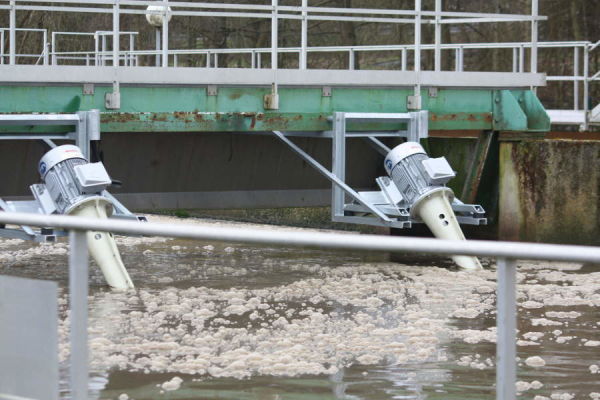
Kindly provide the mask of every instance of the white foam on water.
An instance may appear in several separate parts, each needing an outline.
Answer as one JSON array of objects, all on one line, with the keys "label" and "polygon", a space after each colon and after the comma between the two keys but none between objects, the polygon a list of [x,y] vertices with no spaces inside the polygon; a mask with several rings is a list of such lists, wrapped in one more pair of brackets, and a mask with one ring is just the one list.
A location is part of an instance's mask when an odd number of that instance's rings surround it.
[{"label": "white foam on water", "polygon": [[180,377],[176,376],[171,379],[171,380],[164,382],[161,386],[161,388],[165,391],[172,391],[179,390],[183,381]]},{"label": "white foam on water", "polygon": [[528,357],[525,361],[526,365],[536,368],[542,367],[546,365],[546,363],[544,359],[538,356],[531,356],[533,357]]}]

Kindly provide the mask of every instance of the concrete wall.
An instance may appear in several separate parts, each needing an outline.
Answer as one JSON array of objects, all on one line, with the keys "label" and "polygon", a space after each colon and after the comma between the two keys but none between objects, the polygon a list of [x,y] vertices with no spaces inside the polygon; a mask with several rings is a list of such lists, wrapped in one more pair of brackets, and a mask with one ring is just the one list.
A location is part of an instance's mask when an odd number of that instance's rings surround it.
[{"label": "concrete wall", "polygon": [[600,141],[550,140],[537,140],[538,141],[502,142],[500,148],[500,218],[499,235],[501,239],[564,243],[593,244],[600,246]]}]

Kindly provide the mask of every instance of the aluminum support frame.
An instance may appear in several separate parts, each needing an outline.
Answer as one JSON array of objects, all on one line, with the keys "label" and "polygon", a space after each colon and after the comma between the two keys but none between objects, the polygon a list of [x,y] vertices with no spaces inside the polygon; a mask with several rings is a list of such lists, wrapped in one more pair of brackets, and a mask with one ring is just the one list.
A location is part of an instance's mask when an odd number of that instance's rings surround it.
[{"label": "aluminum support frame", "polygon": [[89,159],[90,155],[90,140],[100,140],[100,113],[97,109],[89,111],[81,111],[74,114],[0,114],[0,126],[70,126],[74,127],[74,131],[63,133],[21,133],[0,134],[0,140],[41,140],[52,146],[52,140],[73,140],[77,146],[81,149],[84,156]]},{"label": "aluminum support frame", "polygon": [[[283,133],[279,131],[272,131],[276,136],[315,169],[332,182],[332,221],[337,222],[400,228],[407,228],[411,226],[410,216],[407,211],[394,208],[384,200],[383,204],[379,199],[384,198],[377,193],[359,193],[346,184],[346,141],[349,137],[366,139],[381,155],[385,155],[391,150],[376,137],[388,137],[405,138],[409,141],[418,141],[428,136],[428,111],[423,111],[404,113],[365,113],[335,112],[332,118],[333,131],[319,132],[295,132]],[[288,136],[332,138],[332,167],[331,172],[290,140]],[[376,132],[370,131],[348,131],[348,122],[355,123],[382,122],[406,125],[406,130]],[[347,195],[354,201],[350,204],[346,204]]]},{"label": "aluminum support frame", "polygon": [[342,192],[342,197],[346,192],[357,201],[388,224],[394,222],[379,210],[363,199],[358,192],[354,191],[351,187],[346,184],[343,179],[328,170],[285,136],[282,132],[274,131],[273,133],[283,142],[289,146],[293,151],[309,163],[309,164],[333,183],[334,187],[339,188]]},{"label": "aluminum support frame", "polygon": [[[100,128],[100,113],[98,109],[87,111],[82,111],[75,114],[0,114],[0,126],[73,126],[76,130],[66,133],[52,133],[0,134],[0,140],[41,140],[51,148],[57,147],[52,140],[73,140],[87,159],[91,161],[91,141],[99,141],[101,137]],[[17,228],[10,228],[0,225],[0,237],[13,238],[38,242],[55,242],[57,237],[67,236],[67,232],[46,227],[39,230],[35,230],[28,226],[21,226]],[[0,198],[0,211],[13,212],[23,212],[37,214],[45,214],[37,200],[6,201]],[[114,218],[128,219],[145,222],[146,218],[132,213],[121,203],[107,191],[103,191],[102,195],[110,200],[114,207]]]},{"label": "aluminum support frame", "polygon": [[[404,113],[358,113],[336,112],[333,116],[332,149],[332,174],[345,183],[346,161],[346,138],[351,137],[365,137],[382,153],[390,149],[377,139],[378,134],[371,132],[348,132],[347,127],[348,122],[382,121],[407,124],[406,131],[397,131],[391,134],[395,137],[403,137],[410,141],[419,141],[424,138],[428,137],[428,111],[423,111]],[[357,221],[355,216],[346,216],[346,208],[345,193],[340,187],[334,184],[332,188],[332,219],[337,222],[358,223],[365,223]],[[369,209],[375,209],[381,211],[371,202]],[[387,137],[391,132],[386,132]],[[406,227],[403,222],[401,227]],[[382,131],[380,136],[384,136]]]}]

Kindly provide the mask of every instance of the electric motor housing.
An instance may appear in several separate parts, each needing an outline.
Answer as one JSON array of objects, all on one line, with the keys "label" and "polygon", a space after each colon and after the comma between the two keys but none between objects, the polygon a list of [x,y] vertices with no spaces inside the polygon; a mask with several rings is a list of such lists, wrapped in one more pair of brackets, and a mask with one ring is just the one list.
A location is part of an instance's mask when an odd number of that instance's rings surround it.
[{"label": "electric motor housing", "polygon": [[390,151],[385,159],[384,164],[386,171],[398,189],[403,198],[404,205],[411,209],[411,214],[414,218],[417,214],[416,211],[421,200],[436,191],[445,191],[450,200],[454,199],[454,195],[451,189],[444,185],[456,175],[447,161],[445,157],[437,158],[430,158],[420,144],[415,142],[406,142],[396,147]]},{"label": "electric motor housing", "polygon": [[[102,163],[89,163],[76,145],[63,145],[52,149],[41,158],[39,165],[39,173],[56,207],[57,212],[61,214],[69,214],[74,208],[82,203],[98,197],[110,185],[112,181]],[[110,216],[113,210],[111,205],[107,201],[107,210]]]}]

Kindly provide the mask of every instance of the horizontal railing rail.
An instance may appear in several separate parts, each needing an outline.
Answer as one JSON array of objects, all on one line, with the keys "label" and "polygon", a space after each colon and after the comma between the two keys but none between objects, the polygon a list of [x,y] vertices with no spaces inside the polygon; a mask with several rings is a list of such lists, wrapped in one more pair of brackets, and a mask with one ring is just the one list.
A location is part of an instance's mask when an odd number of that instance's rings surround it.
[{"label": "horizontal railing rail", "polygon": [[497,258],[497,272],[498,276],[497,301],[496,400],[516,399],[516,259],[525,259],[600,263],[600,247],[594,247],[483,241],[454,241],[420,238],[394,237],[340,233],[327,233],[233,227],[200,226],[188,224],[141,223],[121,220],[84,218],[78,217],[0,212],[0,224],[7,224],[43,227],[53,227],[68,230],[70,243],[69,264],[69,284],[71,315],[70,341],[71,345],[70,367],[71,393],[73,399],[87,399],[88,381],[87,310],[88,278],[88,253],[85,233],[90,230],[131,235],[144,235],[190,239],[234,242],[269,245],[310,247],[315,248],[374,252],[379,251],[450,255],[471,255]]},{"label": "horizontal railing rail", "polygon": [[125,220],[77,218],[66,216],[0,212],[0,223],[5,224],[60,228],[67,230],[95,230],[127,235],[142,235],[172,237],[199,240],[212,240],[260,244],[264,243],[291,246],[303,246],[323,248],[372,251],[406,252],[445,255],[468,255],[490,257],[502,257],[518,259],[557,261],[589,262],[600,263],[600,247],[595,247],[509,242],[483,241],[453,241],[423,238],[388,237],[379,235],[358,235],[292,231],[286,232],[234,227],[196,226],[192,225],[139,223]]}]

